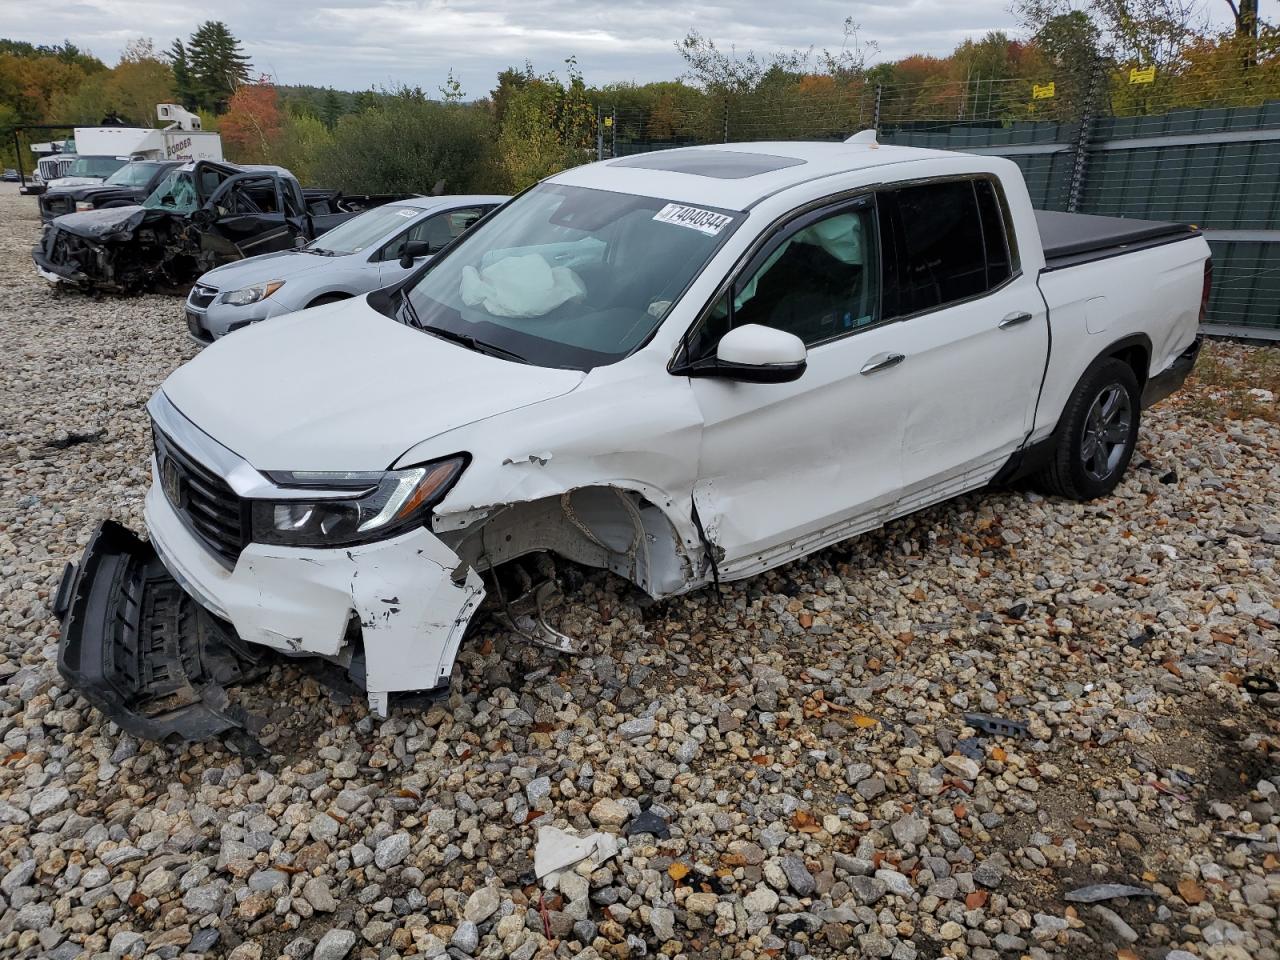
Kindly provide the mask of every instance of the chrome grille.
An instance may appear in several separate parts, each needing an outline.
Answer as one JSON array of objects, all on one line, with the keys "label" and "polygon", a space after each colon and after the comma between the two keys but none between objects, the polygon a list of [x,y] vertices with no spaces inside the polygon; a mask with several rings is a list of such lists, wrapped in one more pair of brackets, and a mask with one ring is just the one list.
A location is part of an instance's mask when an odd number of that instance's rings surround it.
[{"label": "chrome grille", "polygon": [[197,284],[193,286],[188,297],[188,302],[191,306],[203,309],[211,305],[218,293],[218,289],[205,285]]},{"label": "chrome grille", "polygon": [[247,504],[221,478],[186,454],[161,431],[153,426],[156,461],[162,491],[190,531],[228,567],[233,567],[247,542],[248,524]]}]

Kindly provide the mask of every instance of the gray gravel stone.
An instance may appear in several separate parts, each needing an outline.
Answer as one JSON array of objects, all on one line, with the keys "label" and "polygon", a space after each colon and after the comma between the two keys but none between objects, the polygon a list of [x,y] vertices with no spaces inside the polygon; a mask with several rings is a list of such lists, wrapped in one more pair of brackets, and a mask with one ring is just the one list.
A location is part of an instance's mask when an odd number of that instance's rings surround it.
[{"label": "gray gravel stone", "polygon": [[411,847],[410,837],[404,833],[397,833],[385,838],[377,844],[374,854],[374,863],[380,869],[385,871],[400,864],[408,857]]},{"label": "gray gravel stone", "polygon": [[464,919],[458,926],[451,937],[450,945],[468,955],[474,954],[479,942],[479,932],[475,922]]},{"label": "gray gravel stone", "polygon": [[355,932],[343,929],[330,929],[317,943],[312,956],[313,960],[343,960],[355,945],[357,938]]}]

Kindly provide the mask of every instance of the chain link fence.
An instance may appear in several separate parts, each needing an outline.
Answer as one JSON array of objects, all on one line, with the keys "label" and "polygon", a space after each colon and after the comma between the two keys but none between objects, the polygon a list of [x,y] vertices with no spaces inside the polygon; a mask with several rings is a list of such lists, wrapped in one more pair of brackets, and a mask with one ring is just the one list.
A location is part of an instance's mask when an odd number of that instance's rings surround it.
[{"label": "chain link fence", "polygon": [[1188,222],[1203,229],[1214,253],[1215,283],[1207,322],[1215,333],[1280,340],[1280,102],[1273,76],[1267,84],[1249,78],[1162,76],[1156,71],[1092,66],[1041,82],[973,77],[963,81],[889,85],[820,77],[736,97],[707,95],[686,103],[659,102],[648,108],[602,105],[598,112],[597,154],[602,158],[714,142],[801,139],[840,140],[861,129],[876,127],[882,142],[1007,156],[1021,167],[1036,207],[1129,218]]}]

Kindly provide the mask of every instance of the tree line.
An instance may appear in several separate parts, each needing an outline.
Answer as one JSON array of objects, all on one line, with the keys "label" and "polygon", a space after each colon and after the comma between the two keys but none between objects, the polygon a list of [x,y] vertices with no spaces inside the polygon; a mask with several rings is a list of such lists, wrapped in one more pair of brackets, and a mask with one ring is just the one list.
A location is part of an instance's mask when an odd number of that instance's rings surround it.
[{"label": "tree line", "polygon": [[[201,113],[205,128],[220,131],[228,159],[286,165],[306,181],[362,192],[514,192],[566,166],[594,159],[598,145],[630,144],[633,150],[728,139],[835,137],[871,124],[1007,123],[1028,119],[1072,119],[1086,97],[1099,113],[1156,113],[1180,106],[1253,104],[1280,98],[1280,30],[1260,17],[1255,0],[1229,0],[1233,25],[1225,31],[1210,28],[1206,7],[1188,0],[1014,0],[1026,40],[996,32],[962,42],[946,57],[918,55],[874,63],[877,47],[846,19],[836,48],[762,53],[727,49],[695,30],[674,44],[686,67],[681,77],[655,83],[590,85],[571,56],[559,72],[539,71],[530,63],[500,71],[492,90],[470,99],[452,75],[432,93],[415,86],[353,92],[309,86],[279,86],[256,71],[227,24],[211,20],[159,53],[150,40],[135,40],[112,68],[70,42],[47,47],[0,39],[0,136],[19,123],[60,122],[92,125],[109,116],[140,125],[154,124],[154,103],[175,101]],[[1146,71],[1133,83],[1131,70]]]}]

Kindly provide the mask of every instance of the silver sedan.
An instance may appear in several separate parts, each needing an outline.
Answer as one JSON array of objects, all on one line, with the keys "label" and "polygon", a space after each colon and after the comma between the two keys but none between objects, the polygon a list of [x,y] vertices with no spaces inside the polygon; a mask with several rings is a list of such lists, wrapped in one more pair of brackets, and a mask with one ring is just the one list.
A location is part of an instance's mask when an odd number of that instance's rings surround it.
[{"label": "silver sedan", "polygon": [[481,216],[510,198],[494,194],[412,198],[373,208],[341,224],[303,247],[260,255],[221,266],[202,275],[189,293],[185,306],[186,323],[193,338],[206,344],[240,328],[272,317],[360,295],[396,283],[464,231]]}]

